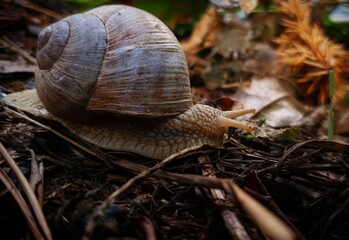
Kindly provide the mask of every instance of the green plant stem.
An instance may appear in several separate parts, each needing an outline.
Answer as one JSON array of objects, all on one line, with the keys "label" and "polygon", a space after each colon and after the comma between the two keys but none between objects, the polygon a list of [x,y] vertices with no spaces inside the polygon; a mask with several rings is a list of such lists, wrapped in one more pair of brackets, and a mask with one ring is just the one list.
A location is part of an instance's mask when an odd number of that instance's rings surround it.
[{"label": "green plant stem", "polygon": [[333,104],[334,86],[334,80],[335,78],[333,70],[330,70],[329,73],[329,77],[330,95],[330,108],[328,120],[328,132],[327,136],[328,140],[332,140],[333,139],[334,129],[334,121]]}]

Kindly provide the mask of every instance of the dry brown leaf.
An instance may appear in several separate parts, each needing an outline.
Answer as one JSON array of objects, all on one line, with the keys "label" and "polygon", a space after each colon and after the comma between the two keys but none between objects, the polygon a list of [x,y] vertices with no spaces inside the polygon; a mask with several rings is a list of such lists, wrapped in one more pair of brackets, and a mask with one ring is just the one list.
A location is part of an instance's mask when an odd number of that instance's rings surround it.
[{"label": "dry brown leaf", "polygon": [[288,95],[284,97],[279,98],[265,106],[255,115],[255,119],[264,119],[266,125],[274,128],[287,127],[292,126],[294,122],[301,121],[306,113],[309,109],[294,98],[293,96]]},{"label": "dry brown leaf", "polygon": [[298,101],[294,95],[294,91],[293,87],[275,78],[266,77],[259,79],[252,79],[251,84],[242,87],[233,95],[234,99],[238,99],[239,102],[243,104],[243,108],[250,108],[251,106],[256,109],[256,113],[252,118],[256,120],[262,120],[266,129],[254,133],[261,137],[267,137],[273,139],[278,136],[285,134],[284,130],[280,131],[272,128],[294,127],[299,128],[315,135],[322,136],[326,135],[327,131],[327,126],[325,126],[327,122],[328,110],[324,104],[315,108],[304,104]]},{"label": "dry brown leaf", "polygon": [[217,36],[217,42],[215,46],[213,47],[212,51],[212,55],[218,54],[222,56],[226,59],[236,58],[233,56],[238,54],[241,53],[245,54],[244,53],[251,48],[252,33],[251,29],[224,29],[224,30],[218,33]]},{"label": "dry brown leaf", "polygon": [[219,88],[227,84],[239,82],[244,78],[245,80],[244,73],[240,71],[241,65],[241,55],[246,54],[251,47],[251,29],[231,29],[227,28],[217,34],[217,41],[216,45],[212,49],[209,58],[207,61],[205,72],[201,76],[205,81],[205,86],[211,89]]},{"label": "dry brown leaf", "polygon": [[278,79],[284,78],[285,73],[285,69],[284,65],[278,63],[278,57],[275,53],[274,49],[272,49],[269,45],[265,44],[258,43],[253,47],[251,55],[245,60],[242,66],[242,70],[248,72],[253,73],[256,78],[260,78],[268,76],[273,77],[277,76]]},{"label": "dry brown leaf", "polygon": [[200,21],[196,24],[191,35],[188,39],[181,41],[181,45],[186,55],[194,54],[203,49],[211,47],[215,44],[217,34],[220,30],[221,26],[221,21],[218,15],[216,6],[212,5],[206,10],[205,14],[201,17]]},{"label": "dry brown leaf", "polygon": [[208,99],[212,99],[214,98],[214,94],[213,91],[208,89],[204,87],[192,87],[191,89],[193,100],[193,101],[195,104],[200,103],[207,100]]},{"label": "dry brown leaf", "polygon": [[243,104],[244,108],[248,108],[253,107],[257,112],[261,109],[278,99],[283,98],[293,93],[292,91],[281,84],[280,80],[273,78],[266,77],[259,79],[252,79],[250,85],[245,85],[239,88],[233,96],[234,98],[239,100]]},{"label": "dry brown leaf", "polygon": [[340,106],[335,113],[336,118],[337,120],[335,130],[336,133],[349,133],[349,110],[347,107],[343,106]]},{"label": "dry brown leaf", "polygon": [[34,73],[36,68],[36,66],[32,64],[28,64],[27,61],[24,60],[20,58],[17,58],[19,59],[13,61],[7,60],[0,60],[0,73],[4,74],[11,73],[18,73],[27,72]]},{"label": "dry brown leaf", "polygon": [[239,0],[239,3],[242,10],[247,13],[251,13],[257,6],[258,4],[258,0]]},{"label": "dry brown leaf", "polygon": [[191,80],[191,84],[194,84],[195,86],[195,78],[192,77],[195,76],[200,76],[205,72],[206,64],[206,60],[196,55],[192,54],[187,54],[186,57],[187,62],[189,69],[189,73]]}]

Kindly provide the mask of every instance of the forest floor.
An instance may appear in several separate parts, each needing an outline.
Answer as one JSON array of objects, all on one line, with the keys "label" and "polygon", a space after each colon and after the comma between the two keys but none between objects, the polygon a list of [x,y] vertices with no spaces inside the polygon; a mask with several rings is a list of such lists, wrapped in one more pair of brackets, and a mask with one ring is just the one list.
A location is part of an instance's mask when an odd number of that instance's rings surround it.
[{"label": "forest floor", "polygon": [[[118,153],[98,148],[80,139],[58,123],[22,113],[4,104],[0,106],[0,239],[211,239],[349,239],[349,164],[348,109],[341,105],[337,108],[339,121],[332,140],[326,140],[328,124],[328,104],[309,105],[309,99],[297,97],[289,87],[275,77],[281,70],[265,73],[266,65],[276,66],[273,52],[269,46],[251,43],[249,26],[239,29],[223,28],[209,7],[202,20],[209,29],[196,28],[190,38],[180,41],[188,59],[195,103],[202,102],[224,109],[238,108],[242,106],[256,108],[258,112],[250,119],[263,130],[254,135],[232,128],[223,146],[203,146],[173,155],[163,161],[159,161],[128,153]],[[2,97],[9,93],[34,88],[36,41],[40,28],[67,15],[24,1],[20,6],[5,0],[5,8],[0,11],[0,89]],[[211,44],[206,32],[215,33],[217,43]],[[276,16],[266,18],[274,23]],[[242,64],[241,55],[248,58]],[[202,38],[198,45],[195,36]],[[279,109],[289,108],[286,114]],[[241,84],[243,78],[251,79]]]}]

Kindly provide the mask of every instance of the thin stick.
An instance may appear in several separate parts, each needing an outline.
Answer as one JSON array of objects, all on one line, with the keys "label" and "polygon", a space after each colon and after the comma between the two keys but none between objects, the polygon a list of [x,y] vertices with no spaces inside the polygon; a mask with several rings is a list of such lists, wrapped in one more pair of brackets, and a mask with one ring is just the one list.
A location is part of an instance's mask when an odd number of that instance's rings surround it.
[{"label": "thin stick", "polygon": [[27,180],[15,162],[1,142],[0,143],[0,152],[4,158],[11,168],[14,173],[17,177],[20,184],[22,185],[24,193],[25,193],[34,212],[36,216],[41,227],[45,234],[47,239],[52,239],[51,231],[50,230],[47,224],[46,220],[39,203],[36,197]]},{"label": "thin stick", "polygon": [[42,161],[38,162],[37,157],[36,159],[35,153],[32,149],[28,149],[31,155],[31,174],[29,179],[30,185],[31,186],[33,191],[37,193],[37,198],[41,208],[43,207],[44,199],[44,175],[43,177],[44,170],[43,163]]},{"label": "thin stick", "polygon": [[[234,239],[248,240],[251,239],[244,227],[237,216],[236,213],[228,209],[224,209],[220,212],[225,224],[225,225],[227,229]],[[199,156],[197,160],[201,163],[206,163],[207,165],[203,167],[202,171],[204,176],[208,176],[210,178],[217,178],[212,170],[212,164],[204,157],[206,156]],[[215,201],[216,200],[223,200],[227,197],[226,196],[225,192],[221,189],[210,188],[210,191]]]},{"label": "thin stick", "polygon": [[133,178],[129,180],[118,189],[111,194],[102,204],[98,206],[96,210],[92,213],[85,226],[84,234],[82,238],[84,240],[90,239],[93,232],[96,220],[103,216],[103,211],[107,208],[109,204],[111,204],[126,191],[142,179],[146,178],[159,169],[163,167],[168,163],[176,159],[177,157],[197,149],[202,146],[196,146],[194,147],[185,149],[177,153],[173,154],[157,164],[150,168],[147,168]]},{"label": "thin stick", "polygon": [[93,151],[76,142],[62,134],[55,130],[45,125],[40,123],[41,122],[36,121],[25,115],[17,112],[7,107],[5,107],[5,110],[10,112],[25,119],[30,122],[47,130],[53,133],[66,141],[71,144],[81,149],[89,154],[93,156],[95,156],[98,154]]},{"label": "thin stick", "polygon": [[292,240],[297,239],[296,233],[283,221],[277,216],[272,212],[264,206],[235,184],[232,182],[224,182],[223,184],[224,188],[227,193],[231,193],[237,199],[240,204],[242,208],[258,226],[266,237],[266,239],[277,240],[281,239],[284,240]]},{"label": "thin stick", "polygon": [[40,232],[36,223],[30,211],[29,212],[29,207],[26,203],[18,189],[17,189],[15,185],[2,168],[0,168],[0,179],[6,187],[10,192],[14,198],[22,212],[24,217],[25,218],[32,233],[36,240],[37,239],[44,239],[44,238]]},{"label": "thin stick", "polygon": [[36,59],[29,54],[29,53],[22,49],[14,43],[9,39],[6,37],[2,37],[2,39],[0,39],[0,43],[4,45],[4,47],[6,47],[19,54],[30,63],[37,65]]},{"label": "thin stick", "polygon": [[124,192],[140,180],[149,176],[153,173],[159,169],[163,167],[168,163],[176,159],[177,157],[197,149],[201,147],[202,146],[193,146],[195,147],[188,148],[174,154],[173,154],[162,161],[158,163],[152,167],[146,169],[139,174],[135,176],[135,177],[131,179],[114,192],[107,198],[107,202],[112,203],[116,199],[121,196]]},{"label": "thin stick", "polygon": [[33,10],[51,17],[55,19],[55,20],[59,20],[63,18],[64,16],[62,15],[45,8],[39,6],[27,1],[22,1],[24,0],[20,1],[19,0],[19,4],[23,7]]}]

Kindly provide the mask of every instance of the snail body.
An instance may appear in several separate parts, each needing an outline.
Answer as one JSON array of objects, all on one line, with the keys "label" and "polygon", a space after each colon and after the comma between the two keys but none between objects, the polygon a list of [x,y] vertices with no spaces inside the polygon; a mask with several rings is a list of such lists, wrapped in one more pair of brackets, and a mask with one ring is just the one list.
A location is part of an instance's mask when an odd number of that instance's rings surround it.
[{"label": "snail body", "polygon": [[117,151],[133,152],[151,158],[162,159],[174,153],[189,147],[205,144],[218,145],[222,144],[224,134],[230,126],[250,130],[250,127],[231,118],[255,111],[250,109],[224,112],[202,104],[192,105],[189,75],[184,54],[175,36],[159,19],[139,9],[120,5],[111,5],[94,9],[83,14],[74,15],[60,21],[44,29],[39,35],[37,56],[38,68],[35,75],[36,90],[29,90],[8,95],[5,99],[5,103],[36,115],[57,120],[78,136],[100,147]]}]

